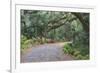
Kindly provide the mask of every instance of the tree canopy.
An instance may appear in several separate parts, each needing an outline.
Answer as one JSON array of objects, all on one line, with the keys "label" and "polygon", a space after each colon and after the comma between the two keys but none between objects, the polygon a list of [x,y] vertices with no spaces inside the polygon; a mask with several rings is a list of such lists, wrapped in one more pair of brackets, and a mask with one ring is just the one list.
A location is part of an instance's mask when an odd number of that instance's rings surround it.
[{"label": "tree canopy", "polygon": [[[21,36],[22,38],[25,37],[24,39],[33,39],[40,40],[40,43],[47,42],[47,40],[52,40],[56,42],[59,42],[72,41],[72,46],[76,47],[80,45],[84,48],[88,48],[88,49],[86,49],[87,52],[85,53],[89,53],[89,25],[90,24],[89,21],[90,14],[89,13],[79,12],[71,12],[57,11],[53,11],[37,10],[23,10],[23,9],[19,12],[21,12]],[[44,42],[43,40],[44,38]]]},{"label": "tree canopy", "polygon": [[[60,31],[59,30],[63,29],[61,30],[65,32],[66,33],[67,31],[67,33],[72,30],[72,23],[75,22],[76,22],[76,24],[80,23],[82,27],[84,30],[84,31],[89,32],[89,27],[88,29],[89,25],[89,21],[88,23],[89,18],[88,18],[89,16],[88,15],[90,14],[86,13],[82,13],[68,12],[64,12],[48,11],[44,11],[28,10],[21,10],[21,31],[22,35],[24,35],[28,37],[26,38],[39,37],[47,37],[45,36],[49,33],[53,33],[54,31],[52,30],[56,30],[56,33]],[[61,32],[60,34],[62,35]],[[66,26],[66,30],[65,28]],[[69,36],[68,34],[67,36]]]}]

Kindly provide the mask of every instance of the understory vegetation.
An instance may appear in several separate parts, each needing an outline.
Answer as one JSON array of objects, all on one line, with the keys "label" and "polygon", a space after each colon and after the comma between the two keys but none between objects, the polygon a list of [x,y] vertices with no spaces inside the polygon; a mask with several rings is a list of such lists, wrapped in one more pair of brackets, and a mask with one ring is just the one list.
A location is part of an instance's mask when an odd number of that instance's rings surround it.
[{"label": "understory vegetation", "polygon": [[65,44],[63,48],[65,48],[63,50],[65,54],[67,54],[71,55],[74,59],[79,60],[84,60],[89,59],[89,51],[86,50],[90,49],[88,47],[84,47],[79,45],[76,47],[73,46],[69,44]]},{"label": "understory vegetation", "polygon": [[[89,51],[89,30],[88,31],[88,33],[85,28],[84,30],[82,25],[81,27],[82,23],[78,22],[75,22],[75,20],[72,26],[73,31],[72,29],[73,35],[73,42],[69,44],[67,42],[64,46],[64,50],[63,48],[64,53],[72,55],[74,58],[74,59],[79,60],[88,60],[90,58],[89,55],[90,51],[89,53],[90,49]],[[84,20],[87,25],[88,23],[88,25],[89,26],[89,18],[87,14],[86,19],[85,16],[82,17]],[[88,27],[88,30],[90,28]]]}]

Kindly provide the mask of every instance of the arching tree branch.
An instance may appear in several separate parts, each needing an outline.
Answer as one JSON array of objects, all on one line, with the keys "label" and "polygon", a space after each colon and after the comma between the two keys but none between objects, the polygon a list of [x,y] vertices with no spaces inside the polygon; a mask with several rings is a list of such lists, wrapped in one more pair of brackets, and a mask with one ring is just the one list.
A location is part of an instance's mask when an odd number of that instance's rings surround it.
[{"label": "arching tree branch", "polygon": [[[71,22],[74,20],[78,19],[76,17],[69,20],[67,20],[63,23],[61,23],[58,25],[54,25],[50,27],[49,28],[47,31],[48,32],[52,30],[52,29],[56,29],[64,25],[66,25],[66,23]],[[55,23],[57,24],[59,22]]]}]

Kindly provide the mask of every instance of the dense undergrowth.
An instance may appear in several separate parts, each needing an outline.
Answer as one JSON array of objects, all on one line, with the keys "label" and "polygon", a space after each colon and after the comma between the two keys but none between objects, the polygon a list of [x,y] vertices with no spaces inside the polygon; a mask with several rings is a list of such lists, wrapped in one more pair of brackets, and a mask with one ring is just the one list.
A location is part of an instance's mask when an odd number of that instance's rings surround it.
[{"label": "dense undergrowth", "polygon": [[78,46],[77,48],[72,47],[70,44],[66,44],[65,43],[64,48],[63,50],[66,55],[66,53],[69,54],[75,58],[73,59],[80,60],[84,60],[89,59],[89,54],[87,53],[87,49],[89,48],[82,48],[82,46]]}]

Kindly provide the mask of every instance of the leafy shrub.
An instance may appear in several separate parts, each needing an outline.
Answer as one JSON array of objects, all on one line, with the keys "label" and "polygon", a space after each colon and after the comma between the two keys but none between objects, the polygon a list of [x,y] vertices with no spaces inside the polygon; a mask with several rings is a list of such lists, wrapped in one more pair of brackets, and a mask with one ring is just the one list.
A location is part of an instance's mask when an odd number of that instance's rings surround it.
[{"label": "leafy shrub", "polygon": [[[65,54],[69,54],[72,55],[75,59],[77,59],[77,60],[86,60],[86,59],[89,59],[89,55],[88,55],[89,53],[87,53],[85,52],[87,50],[83,51],[83,49],[80,47],[80,50],[71,46],[70,44],[66,44],[64,45],[63,50]],[[83,53],[84,52],[84,53]]]},{"label": "leafy shrub", "polygon": [[32,47],[33,43],[34,43],[32,39],[28,39],[30,40],[26,40],[24,43],[24,45],[27,45],[27,48]]},{"label": "leafy shrub", "polygon": [[77,54],[79,55],[75,56],[75,58],[80,60],[84,58],[83,57],[81,54]]},{"label": "leafy shrub", "polygon": [[26,37],[22,35],[21,38],[21,44],[25,44],[23,43],[28,39]]},{"label": "leafy shrub", "polygon": [[23,43],[28,39],[26,37],[22,35],[21,38],[21,49],[23,49],[27,46]]},{"label": "leafy shrub", "polygon": [[63,49],[64,53],[68,53],[68,50],[65,48]]},{"label": "leafy shrub", "polygon": [[73,55],[76,56],[78,56],[80,53],[80,51],[76,50],[75,49]]},{"label": "leafy shrub", "polygon": [[22,52],[26,51],[24,50],[27,49],[33,46],[34,44],[34,40],[32,39],[28,39],[24,36],[21,36],[21,52]]},{"label": "leafy shrub", "polygon": [[24,50],[32,47],[32,46],[40,44],[40,40],[35,38],[29,39],[28,40],[25,36],[21,36],[21,52],[26,51]]},{"label": "leafy shrub", "polygon": [[89,59],[89,55],[85,55],[84,59]]},{"label": "leafy shrub", "polygon": [[69,54],[73,52],[73,51],[70,45],[69,44],[65,44],[64,46],[64,50],[63,48],[64,53],[69,53]]}]

